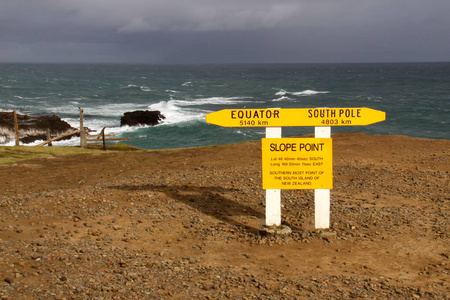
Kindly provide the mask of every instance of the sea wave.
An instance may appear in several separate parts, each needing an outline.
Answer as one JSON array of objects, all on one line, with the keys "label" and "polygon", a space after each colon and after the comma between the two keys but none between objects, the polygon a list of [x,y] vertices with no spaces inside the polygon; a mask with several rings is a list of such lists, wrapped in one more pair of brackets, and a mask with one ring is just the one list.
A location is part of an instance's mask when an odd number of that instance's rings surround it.
[{"label": "sea wave", "polygon": [[17,98],[23,100],[36,100],[47,99],[44,97],[24,97],[17,95],[16,95],[12,97]]},{"label": "sea wave", "polygon": [[122,89],[136,89],[146,92],[154,91],[151,88],[143,85],[128,84],[126,87],[122,87]]},{"label": "sea wave", "polygon": [[247,103],[251,97],[209,97],[205,98],[182,100],[173,99],[166,101],[160,101],[160,102],[148,105],[147,109],[160,111],[166,118],[161,124],[174,124],[187,122],[204,119],[207,113],[212,112],[204,106],[213,105],[232,105],[236,104]]},{"label": "sea wave", "polygon": [[[139,110],[143,110],[147,109],[147,104],[127,103],[109,103],[106,105],[97,104],[95,105],[86,105],[81,108],[83,108],[84,126],[92,130],[99,132],[103,127],[107,127],[110,132],[114,134],[118,134],[132,130],[128,129],[120,128],[120,118],[125,112]],[[61,106],[55,106],[51,108],[51,112],[61,117],[61,119],[65,121],[73,127],[79,128],[80,124],[78,105],[76,101],[70,103],[69,108],[67,105]]]},{"label": "sea wave", "polygon": [[224,105],[245,103],[249,101],[244,99],[251,99],[251,97],[209,97],[207,98],[202,98],[186,100],[176,100],[180,105],[185,106],[206,105],[204,104],[215,105]]},{"label": "sea wave", "polygon": [[324,91],[306,90],[298,92],[292,92],[281,89],[276,93],[274,94],[277,96],[283,96],[287,95],[300,96],[310,96],[318,94],[322,94],[331,93],[328,91]]},{"label": "sea wave", "polygon": [[271,100],[275,102],[282,101],[288,101],[293,100],[293,99],[286,96],[281,96],[281,97]]},{"label": "sea wave", "polygon": [[140,86],[140,89],[145,92],[149,92],[153,90],[152,89],[146,86]]},{"label": "sea wave", "polygon": [[149,105],[147,109],[160,111],[162,115],[166,116],[166,119],[162,120],[161,124],[173,124],[182,123],[205,118],[206,111],[200,109],[190,108],[186,108],[188,101],[180,100],[171,100],[167,101],[162,101]]},{"label": "sea wave", "polygon": [[10,112],[10,113],[14,111],[15,109],[17,114],[27,114],[27,112],[22,109],[16,108],[12,105],[6,105],[2,107],[0,107],[0,112]]}]

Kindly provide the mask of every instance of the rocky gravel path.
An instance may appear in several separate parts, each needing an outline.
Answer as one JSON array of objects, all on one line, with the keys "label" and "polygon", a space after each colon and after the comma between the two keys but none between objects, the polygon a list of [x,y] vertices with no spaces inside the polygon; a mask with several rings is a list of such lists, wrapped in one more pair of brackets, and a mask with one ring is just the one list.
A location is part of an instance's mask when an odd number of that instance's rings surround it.
[{"label": "rocky gravel path", "polygon": [[[331,193],[331,231],[314,231],[314,211],[313,190],[282,190],[282,222],[293,230],[288,236],[267,236],[260,230],[264,220],[265,193],[261,186],[260,146],[257,142],[226,146],[182,150],[109,154],[104,163],[99,162],[99,156],[71,157],[60,159],[44,159],[0,166],[3,183],[0,192],[0,299],[363,299],[450,299],[449,279],[450,263],[449,254],[450,142],[419,139],[345,134],[335,136],[334,148],[334,188]],[[363,148],[356,152],[349,149],[356,144]],[[402,146],[403,152],[389,153]],[[82,168],[82,174],[73,171]]]}]

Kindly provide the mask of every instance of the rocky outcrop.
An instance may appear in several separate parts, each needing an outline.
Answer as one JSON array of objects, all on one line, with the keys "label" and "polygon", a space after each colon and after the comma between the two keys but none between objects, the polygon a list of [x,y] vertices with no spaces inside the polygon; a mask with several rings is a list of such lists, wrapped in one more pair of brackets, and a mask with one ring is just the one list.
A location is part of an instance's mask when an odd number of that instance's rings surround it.
[{"label": "rocky outcrop", "polygon": [[140,111],[126,112],[121,118],[121,126],[128,125],[128,126],[132,126],[149,125],[154,126],[159,124],[161,120],[165,119],[165,116],[162,115],[160,111],[151,111],[145,110],[147,111]]},{"label": "rocky outcrop", "polygon": [[[66,122],[62,120],[56,115],[33,116],[17,114],[19,130],[19,136],[20,142],[25,144],[40,140],[47,140],[47,129],[50,129],[50,133],[52,137],[58,136],[60,135],[77,129],[72,127]],[[14,116],[13,112],[0,112],[0,143],[15,139],[15,131]]]}]

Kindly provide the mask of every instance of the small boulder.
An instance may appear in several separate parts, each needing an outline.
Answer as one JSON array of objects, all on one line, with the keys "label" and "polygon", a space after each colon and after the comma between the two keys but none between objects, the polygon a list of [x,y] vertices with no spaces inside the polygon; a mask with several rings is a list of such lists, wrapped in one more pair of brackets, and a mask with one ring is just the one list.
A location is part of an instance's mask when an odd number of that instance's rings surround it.
[{"label": "small boulder", "polygon": [[158,125],[162,119],[165,119],[165,116],[162,115],[160,111],[151,111],[145,110],[147,111],[140,111],[126,112],[121,118],[121,126],[126,126],[124,125],[133,126],[149,125],[153,126]]}]

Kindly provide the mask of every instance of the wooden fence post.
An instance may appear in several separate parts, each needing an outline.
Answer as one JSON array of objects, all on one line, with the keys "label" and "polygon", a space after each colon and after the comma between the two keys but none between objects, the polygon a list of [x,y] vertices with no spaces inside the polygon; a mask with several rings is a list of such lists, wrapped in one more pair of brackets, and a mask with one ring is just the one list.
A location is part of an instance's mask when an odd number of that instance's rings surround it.
[{"label": "wooden fence post", "polygon": [[103,150],[106,150],[106,143],[105,136],[105,132],[104,132],[106,127],[104,127],[101,132],[102,136],[103,144]]},{"label": "wooden fence post", "polygon": [[17,113],[15,109],[14,111],[14,118],[15,128],[16,142],[16,146],[19,146],[20,144],[19,133],[19,129],[18,124]]},{"label": "wooden fence post", "polygon": [[80,147],[83,148],[87,148],[86,136],[83,121],[83,109],[80,107],[78,107],[80,111]]},{"label": "wooden fence post", "polygon": [[[51,135],[50,128],[47,128],[47,140],[51,140]],[[50,142],[49,141],[48,146],[52,146],[52,142]]]}]

